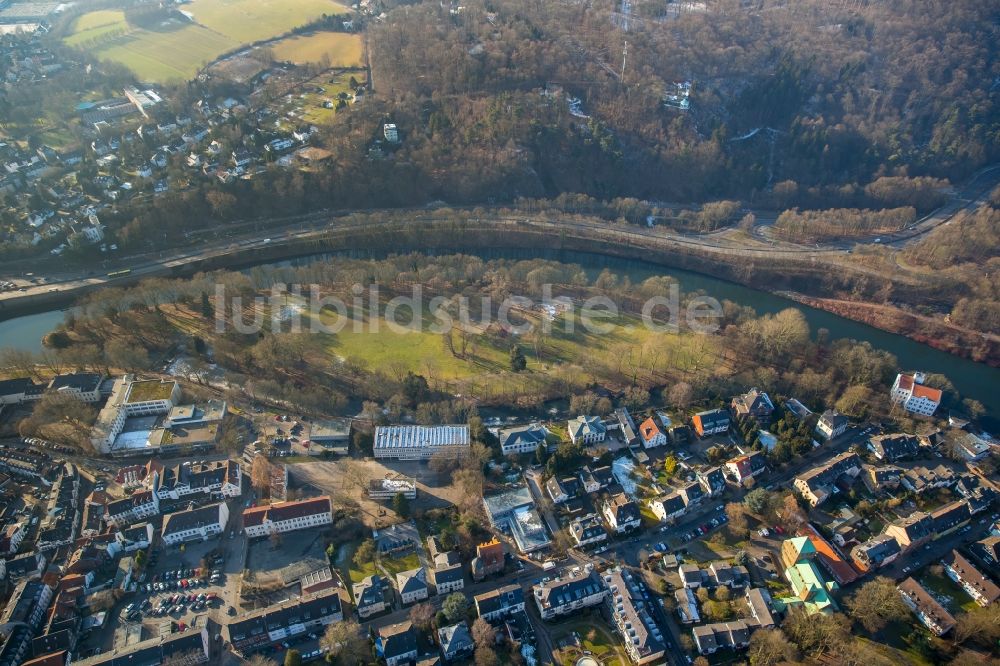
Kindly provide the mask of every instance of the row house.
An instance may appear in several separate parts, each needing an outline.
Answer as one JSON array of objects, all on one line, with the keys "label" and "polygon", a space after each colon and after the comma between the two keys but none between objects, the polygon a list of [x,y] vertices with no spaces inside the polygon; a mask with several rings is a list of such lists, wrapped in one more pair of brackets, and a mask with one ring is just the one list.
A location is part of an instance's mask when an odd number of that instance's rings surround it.
[{"label": "row house", "polygon": [[344,619],[339,589],[331,588],[247,613],[231,621],[227,627],[229,640],[233,648],[243,655],[248,655],[285,640],[303,637],[310,633],[322,634],[326,626]]},{"label": "row house", "polygon": [[955,619],[927,590],[911,577],[898,584],[897,589],[904,603],[930,631],[937,636],[941,636],[949,632],[956,624]]},{"label": "row house", "polygon": [[712,654],[721,649],[730,649],[739,650],[748,647],[752,630],[746,621],[741,620],[717,623],[696,627],[691,631],[699,654],[706,655]]},{"label": "row house", "polygon": [[987,607],[1000,597],[1000,588],[975,567],[972,563],[957,551],[953,550],[942,559],[945,572],[952,580],[958,584],[982,607]]},{"label": "row house", "polygon": [[105,520],[109,525],[120,527],[143,521],[160,513],[159,497],[151,491],[137,492],[128,498],[109,502],[105,508]]}]

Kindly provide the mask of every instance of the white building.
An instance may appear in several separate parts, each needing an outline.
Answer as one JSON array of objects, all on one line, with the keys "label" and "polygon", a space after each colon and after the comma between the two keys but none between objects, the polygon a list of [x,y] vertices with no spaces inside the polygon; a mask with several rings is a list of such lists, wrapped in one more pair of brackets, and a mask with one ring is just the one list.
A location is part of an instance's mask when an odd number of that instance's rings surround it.
[{"label": "white building", "polygon": [[629,571],[617,567],[604,572],[603,577],[609,593],[606,599],[606,609],[628,655],[633,663],[641,665],[661,661],[666,651],[666,645],[662,631],[649,610],[648,597],[641,579],[632,575]]},{"label": "white building", "polygon": [[547,429],[538,423],[533,423],[528,425],[502,429],[498,430],[496,434],[500,442],[503,455],[509,455],[532,454],[536,452],[538,445],[546,443],[546,438],[549,433]]},{"label": "white building", "polygon": [[602,507],[602,512],[609,525],[616,533],[620,533],[637,528],[641,525],[641,514],[638,506],[623,493],[618,493],[605,501]]},{"label": "white building", "polygon": [[120,528],[132,524],[143,521],[159,514],[159,497],[154,493],[148,491],[136,493],[127,498],[108,503],[105,510],[104,520],[109,524]]},{"label": "white building", "polygon": [[928,416],[932,415],[940,404],[942,397],[942,390],[931,388],[923,385],[925,374],[917,372],[912,375],[898,374],[893,385],[891,393],[891,400],[902,405],[907,411]]},{"label": "white building", "polygon": [[846,432],[849,422],[847,418],[834,410],[827,410],[821,416],[816,427],[816,432],[822,436],[826,441],[837,437]]},{"label": "white building", "polygon": [[220,535],[225,529],[229,516],[229,509],[225,502],[219,503],[169,514],[164,520],[162,530],[163,541],[169,546],[192,541],[204,541],[214,536]]},{"label": "white building", "polygon": [[392,477],[394,478],[374,479],[369,482],[368,494],[369,498],[376,499],[393,499],[397,494],[401,494],[408,499],[412,500],[416,498],[417,493],[416,482],[414,478],[400,477]]},{"label": "white building", "polygon": [[390,143],[398,143],[399,139],[397,126],[393,123],[385,123],[384,126],[383,131],[385,139]]},{"label": "white building", "polygon": [[251,538],[332,524],[332,505],[329,495],[299,501],[283,502],[265,506],[249,508],[243,511],[244,533]]},{"label": "white building", "polygon": [[181,390],[179,384],[172,380],[136,380],[133,375],[127,375],[115,380],[111,394],[105,406],[100,412],[92,429],[91,440],[96,450],[103,453],[110,453],[117,437],[122,433],[127,418],[150,416],[168,413],[181,398]]},{"label": "white building", "polygon": [[570,437],[574,444],[592,444],[601,442],[605,440],[607,431],[606,427],[599,417],[595,416],[582,416],[582,415],[568,421],[567,428]]},{"label": "white building", "polygon": [[649,417],[639,425],[639,435],[645,449],[667,445],[667,435],[653,417]]},{"label": "white building", "polygon": [[380,459],[421,460],[430,459],[435,453],[444,453],[456,456],[469,452],[470,446],[469,426],[464,425],[418,426],[397,426],[378,426],[375,431],[373,449],[374,457]]}]

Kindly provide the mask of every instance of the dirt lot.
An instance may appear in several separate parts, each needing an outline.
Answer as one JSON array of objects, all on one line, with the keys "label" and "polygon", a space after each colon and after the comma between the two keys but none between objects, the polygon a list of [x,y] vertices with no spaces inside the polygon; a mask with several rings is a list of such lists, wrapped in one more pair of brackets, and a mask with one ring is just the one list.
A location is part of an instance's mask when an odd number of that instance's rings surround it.
[{"label": "dirt lot", "polygon": [[266,581],[273,581],[283,587],[290,585],[309,572],[329,566],[325,551],[325,547],[328,540],[324,530],[309,529],[283,534],[277,548],[270,539],[256,539],[249,545],[246,563],[246,567],[255,581],[263,584]]},{"label": "dirt lot", "polygon": [[428,464],[416,461],[381,461],[370,459],[343,458],[331,461],[313,461],[288,465],[290,488],[302,490],[305,495],[317,493],[332,495],[336,505],[356,503],[360,506],[359,516],[369,528],[399,522],[391,510],[391,500],[371,500],[366,496],[369,481],[395,474],[417,479],[417,498],[410,503],[412,509],[428,509],[450,506],[456,502],[458,490],[446,479],[442,479],[428,468]]}]

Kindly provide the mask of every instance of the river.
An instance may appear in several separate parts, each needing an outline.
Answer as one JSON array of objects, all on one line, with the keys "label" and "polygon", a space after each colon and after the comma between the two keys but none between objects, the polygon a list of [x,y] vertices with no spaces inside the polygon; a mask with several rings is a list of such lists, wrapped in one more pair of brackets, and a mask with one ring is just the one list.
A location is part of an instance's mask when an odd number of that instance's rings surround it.
[{"label": "river", "polygon": [[[946,375],[963,396],[978,400],[989,410],[991,423],[1000,423],[1000,370],[937,350],[903,336],[891,333],[820,310],[799,304],[776,295],[698,273],[663,267],[638,260],[628,260],[587,253],[543,250],[516,251],[506,250],[491,252],[464,252],[487,258],[527,259],[544,258],[583,265],[592,275],[605,268],[621,274],[627,274],[634,283],[655,275],[668,275],[677,279],[683,292],[701,291],[719,300],[727,299],[753,308],[759,313],[774,313],[789,307],[796,307],[803,312],[814,334],[821,328],[827,329],[831,339],[846,338],[869,342],[874,347],[886,350],[894,354],[903,370],[915,370]],[[0,322],[0,347],[13,347],[36,352],[41,349],[41,338],[63,319],[63,310],[54,310]],[[332,258],[328,255],[315,255],[277,263],[276,265],[301,264]]]}]

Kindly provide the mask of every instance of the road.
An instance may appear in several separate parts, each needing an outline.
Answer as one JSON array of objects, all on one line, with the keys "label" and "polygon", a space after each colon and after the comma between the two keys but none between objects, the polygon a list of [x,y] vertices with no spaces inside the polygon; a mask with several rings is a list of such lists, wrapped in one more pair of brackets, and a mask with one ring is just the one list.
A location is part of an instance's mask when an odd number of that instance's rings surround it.
[{"label": "road", "polygon": [[[347,220],[348,213],[321,210],[303,215],[227,224],[224,237],[215,229],[189,233],[183,240],[189,249],[143,253],[118,258],[97,269],[52,272],[43,277],[25,275],[33,263],[10,262],[0,272],[0,277],[16,284],[19,290],[0,292],[0,307],[40,296],[59,294],[69,297],[82,290],[98,286],[130,283],[138,278],[164,274],[193,263],[246,251],[320,238],[333,231],[345,233],[367,231],[371,225]],[[810,246],[783,243],[760,247],[749,247],[744,242],[714,234],[686,234],[667,230],[662,227],[614,227],[605,223],[563,219],[555,222],[545,217],[524,215],[468,219],[468,224],[478,224],[495,231],[504,229],[558,235],[574,232],[585,234],[599,233],[604,241],[643,246],[655,241],[670,248],[760,259],[837,257],[862,240],[855,239]],[[882,244],[898,248],[916,240],[941,225],[949,224],[959,212],[973,209],[983,202],[1000,179],[1000,165],[994,165],[980,170],[955,192],[948,202],[904,231],[882,237]],[[388,210],[392,213],[411,215],[404,225],[407,230],[420,225],[429,226],[449,220],[425,208]],[[769,241],[766,227],[775,220],[773,211],[760,211],[759,222],[752,233],[762,240]],[[127,268],[132,272],[127,277],[107,278],[107,272]],[[453,207],[449,210],[472,211],[472,207]]]}]

